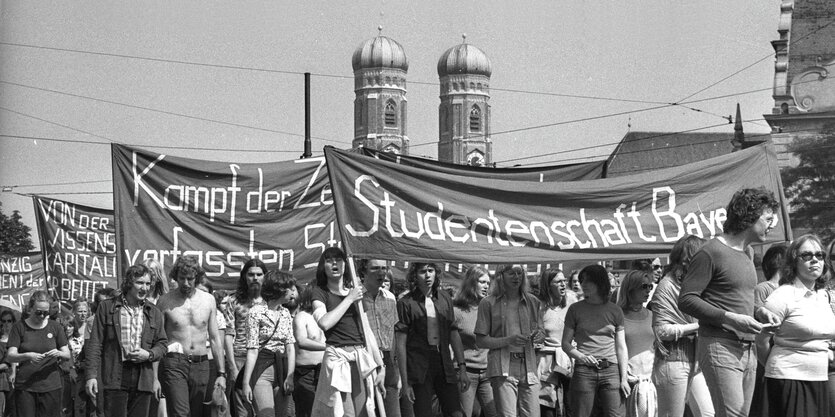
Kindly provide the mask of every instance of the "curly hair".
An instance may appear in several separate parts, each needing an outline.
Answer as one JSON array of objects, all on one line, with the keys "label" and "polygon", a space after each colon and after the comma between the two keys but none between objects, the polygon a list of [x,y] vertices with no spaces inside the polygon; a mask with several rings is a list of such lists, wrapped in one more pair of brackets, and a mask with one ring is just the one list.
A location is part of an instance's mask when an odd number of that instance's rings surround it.
[{"label": "curly hair", "polygon": [[739,234],[754,225],[767,208],[777,212],[779,205],[772,192],[762,188],[738,190],[733,196],[727,207],[727,218],[723,226],[723,231],[731,235]]},{"label": "curly hair", "polygon": [[[790,243],[786,251],[784,271],[778,282],[780,285],[793,283],[798,276],[797,265],[800,260],[800,249],[802,245],[808,242],[815,242],[823,251],[823,244],[817,236],[812,234],[807,234],[799,237]],[[815,281],[814,289],[817,290],[825,287],[829,279],[830,271],[829,265],[823,260],[823,269],[821,275]]]},{"label": "curly hair", "polygon": [[151,270],[143,264],[137,264],[131,266],[125,271],[124,278],[121,283],[120,288],[121,294],[123,295],[127,294],[138,278],[148,275],[151,279]]},{"label": "curly hair", "polygon": [[201,266],[197,257],[195,256],[190,255],[179,257],[169,273],[169,278],[176,281],[179,274],[189,271],[193,271],[195,275],[195,286],[203,282],[206,276],[205,272]]},{"label": "curly hair", "polygon": [[280,298],[287,294],[291,289],[295,287],[296,281],[292,274],[281,271],[272,271],[266,275],[263,282],[261,294],[264,300],[267,301],[275,300]]}]

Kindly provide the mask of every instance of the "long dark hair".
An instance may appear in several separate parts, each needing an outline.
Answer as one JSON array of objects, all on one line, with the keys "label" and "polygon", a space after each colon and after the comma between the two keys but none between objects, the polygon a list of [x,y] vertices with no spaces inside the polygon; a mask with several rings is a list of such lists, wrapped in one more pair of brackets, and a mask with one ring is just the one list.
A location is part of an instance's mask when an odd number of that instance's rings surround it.
[{"label": "long dark hair", "polygon": [[578,278],[581,283],[585,280],[590,280],[596,287],[599,295],[605,303],[607,301],[612,288],[609,279],[607,270],[603,266],[597,265],[590,265],[583,268],[580,272]]},{"label": "long dark hair", "polygon": [[241,271],[236,291],[234,297],[239,304],[244,304],[250,301],[249,298],[249,284],[247,278],[248,271],[254,267],[260,268],[265,276],[268,272],[265,264],[259,259],[255,258],[251,258],[246,262],[245,262]]},{"label": "long dark hair", "polygon": [[[557,268],[548,268],[541,273],[539,281],[538,298],[546,305],[550,307],[557,307],[564,308],[567,304],[567,296],[562,296],[558,302],[555,302],[554,297],[550,290],[550,283],[557,275],[562,274],[565,279],[563,271]],[[566,290],[568,286],[566,281]]]},{"label": "long dark hair", "polygon": [[458,292],[453,302],[453,305],[468,311],[473,307],[477,307],[481,297],[478,290],[479,280],[484,274],[490,277],[489,271],[483,267],[478,265],[472,265],[466,272]]},{"label": "long dark hair", "polygon": [[670,263],[665,268],[665,275],[670,274],[678,283],[686,275],[688,266],[694,255],[706,242],[706,240],[695,235],[685,235],[675,243],[670,253],[669,259]]},{"label": "long dark hair", "polygon": [[353,287],[352,275],[350,270],[350,266],[347,261],[347,256],[342,249],[335,247],[330,247],[324,250],[319,259],[316,275],[316,285],[322,289],[327,290],[328,279],[328,275],[325,270],[325,261],[328,259],[340,259],[345,263],[342,280],[342,285],[347,288]]}]

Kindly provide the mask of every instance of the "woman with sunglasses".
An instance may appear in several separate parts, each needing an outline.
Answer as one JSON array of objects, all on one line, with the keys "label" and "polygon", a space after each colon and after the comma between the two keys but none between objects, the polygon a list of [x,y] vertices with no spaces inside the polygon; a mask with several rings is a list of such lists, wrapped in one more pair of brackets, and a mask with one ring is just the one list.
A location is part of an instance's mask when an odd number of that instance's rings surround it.
[{"label": "woman with sunglasses", "polygon": [[[791,243],[787,249],[785,271],[780,280],[780,285],[766,300],[764,307],[776,315],[781,323],[772,336],[764,330],[757,337],[757,353],[765,362],[766,389],[770,416],[830,416],[830,406],[827,391],[829,351],[830,342],[835,336],[835,317],[829,303],[829,296],[824,287],[829,276],[829,269],[825,262],[822,242],[814,235],[803,235]],[[773,347],[768,343],[769,339],[773,339]]]},{"label": "woman with sunglasses", "polygon": [[594,409],[599,409],[601,415],[611,417],[624,415],[624,398],[628,396],[630,389],[627,379],[628,356],[625,339],[623,310],[613,303],[608,301],[611,289],[607,271],[602,265],[591,265],[582,269],[579,274],[579,278],[585,298],[569,306],[566,315],[561,347],[574,361],[574,372],[570,383],[568,405],[574,417],[587,417],[592,415]]},{"label": "woman with sunglasses", "polygon": [[654,287],[654,273],[650,270],[633,270],[628,272],[622,283],[618,305],[624,313],[625,340],[628,354],[628,382],[632,388],[627,401],[627,416],[647,416],[656,414],[657,404],[657,395],[655,387],[651,380],[654,358],[654,333],[652,327],[653,314],[645,306]]},{"label": "woman with sunglasses", "polygon": [[18,416],[58,417],[61,415],[62,383],[58,360],[70,360],[71,357],[65,332],[61,325],[49,319],[51,298],[46,291],[40,290],[33,293],[28,304],[29,317],[15,324],[11,330],[8,343],[7,362],[19,363],[13,396],[13,403]]}]

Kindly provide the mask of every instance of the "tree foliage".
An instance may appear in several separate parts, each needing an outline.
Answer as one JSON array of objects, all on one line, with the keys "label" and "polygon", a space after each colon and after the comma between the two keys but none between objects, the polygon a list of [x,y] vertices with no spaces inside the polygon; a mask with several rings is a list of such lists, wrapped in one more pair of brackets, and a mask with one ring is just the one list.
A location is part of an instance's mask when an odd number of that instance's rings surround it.
[{"label": "tree foliage", "polygon": [[34,247],[31,237],[31,228],[22,222],[22,217],[17,209],[9,216],[3,213],[2,208],[2,203],[0,203],[0,253],[18,253],[31,251]]},{"label": "tree foliage", "polygon": [[824,242],[828,242],[835,238],[835,132],[830,131],[820,137],[795,140],[788,149],[798,160],[798,165],[782,170],[782,176],[785,193],[790,202],[791,212],[791,220],[793,228],[804,228],[818,235]]}]

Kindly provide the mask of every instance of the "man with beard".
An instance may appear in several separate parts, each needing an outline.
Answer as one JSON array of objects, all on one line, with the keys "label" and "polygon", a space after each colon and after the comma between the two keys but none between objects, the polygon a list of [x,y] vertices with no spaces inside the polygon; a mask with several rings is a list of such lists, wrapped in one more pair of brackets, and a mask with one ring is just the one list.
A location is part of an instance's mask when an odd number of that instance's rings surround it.
[{"label": "man with beard", "polygon": [[206,345],[207,335],[211,344],[211,349],[218,366],[218,376],[214,384],[224,390],[226,386],[226,376],[221,335],[217,329],[215,297],[203,291],[197,291],[196,287],[205,279],[205,273],[194,256],[185,256],[177,259],[169,275],[178,285],[177,290],[169,292],[160,298],[158,304],[165,317],[165,331],[169,339],[168,352],[162,360],[161,383],[167,402],[168,417],[204,416],[203,408],[209,377],[209,365]]},{"label": "man with beard", "polygon": [[[87,353],[86,368],[86,392],[93,398],[98,396],[99,388],[103,389],[104,415],[110,417],[137,416],[148,416],[152,395],[160,393],[160,385],[157,376],[157,364],[166,352],[166,334],[163,328],[163,314],[153,303],[145,301],[150,292],[151,279],[149,269],[142,265],[134,265],[127,269],[121,288],[122,295],[118,298],[102,301],[97,311],[90,338],[85,347]],[[97,379],[100,369],[102,384],[100,388]]]},{"label": "man with beard", "polygon": [[[247,353],[247,329],[246,324],[250,309],[256,305],[265,304],[261,296],[261,285],[267,270],[266,266],[261,260],[253,258],[244,263],[235,293],[231,296],[225,314],[228,319],[225,331],[225,348],[230,380],[235,382],[239,372],[243,371]],[[243,397],[241,390],[235,390],[231,397],[233,412],[239,417],[246,417],[250,412],[249,407]]]}]

